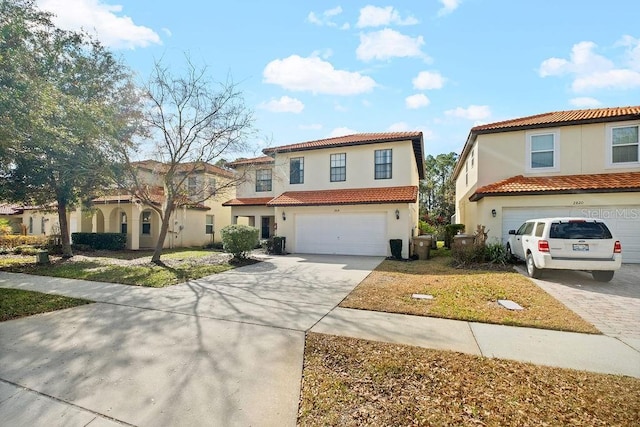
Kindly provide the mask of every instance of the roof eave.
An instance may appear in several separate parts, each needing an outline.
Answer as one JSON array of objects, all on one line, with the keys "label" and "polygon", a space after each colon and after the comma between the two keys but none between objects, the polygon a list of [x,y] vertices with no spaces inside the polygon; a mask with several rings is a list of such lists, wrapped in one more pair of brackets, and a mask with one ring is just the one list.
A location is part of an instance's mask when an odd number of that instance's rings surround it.
[{"label": "roof eave", "polygon": [[469,197],[469,201],[474,202],[478,201],[485,197],[516,196],[543,195],[574,194],[585,194],[608,193],[617,193],[640,192],[640,187],[634,188],[617,188],[595,189],[573,189],[551,190],[522,191],[518,192],[489,192],[475,193]]}]

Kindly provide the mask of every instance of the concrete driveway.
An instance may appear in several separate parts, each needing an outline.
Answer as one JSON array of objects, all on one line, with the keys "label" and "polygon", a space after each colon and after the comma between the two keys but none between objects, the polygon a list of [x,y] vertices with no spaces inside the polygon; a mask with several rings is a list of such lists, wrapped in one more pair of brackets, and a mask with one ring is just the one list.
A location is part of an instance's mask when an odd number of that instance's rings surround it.
[{"label": "concrete driveway", "polygon": [[289,256],[268,258],[261,263],[169,288],[159,289],[0,273],[0,286],[34,290],[92,299],[96,304],[0,323],[0,410],[7,425],[91,425],[182,426],[205,425],[246,426],[251,425],[270,426],[295,425],[296,421],[303,359],[305,333],[343,299],[382,259],[378,257]]},{"label": "concrete driveway", "polygon": [[[616,272],[613,279],[607,283],[598,282],[593,279],[590,273],[574,271],[554,270],[545,270],[541,279],[531,279],[539,286],[596,327],[605,334],[617,338],[636,349],[640,352],[640,264],[623,264],[622,268]],[[522,273],[526,275],[524,267],[520,265],[516,268]]]}]

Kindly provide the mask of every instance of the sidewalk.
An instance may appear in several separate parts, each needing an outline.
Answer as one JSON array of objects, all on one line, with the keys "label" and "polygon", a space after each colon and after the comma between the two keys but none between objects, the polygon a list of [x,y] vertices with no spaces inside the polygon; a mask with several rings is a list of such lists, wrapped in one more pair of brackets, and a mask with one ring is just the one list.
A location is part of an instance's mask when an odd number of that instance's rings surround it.
[{"label": "sidewalk", "polygon": [[520,327],[516,327],[405,315],[340,308],[336,308],[310,330],[314,332],[437,349],[454,351],[486,357],[507,359],[549,366],[575,369],[608,374],[625,375],[640,378],[640,352],[614,337]]}]

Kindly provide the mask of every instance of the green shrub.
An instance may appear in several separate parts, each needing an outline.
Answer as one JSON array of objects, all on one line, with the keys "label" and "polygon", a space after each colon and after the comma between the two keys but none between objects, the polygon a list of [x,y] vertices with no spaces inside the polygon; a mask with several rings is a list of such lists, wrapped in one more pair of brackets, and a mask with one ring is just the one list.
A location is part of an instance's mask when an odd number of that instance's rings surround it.
[{"label": "green shrub", "polygon": [[120,233],[94,233],[78,232],[76,233],[72,233],[72,238],[74,245],[84,245],[97,250],[109,250],[116,251],[126,249],[126,234]]},{"label": "green shrub", "polygon": [[0,235],[4,235],[12,233],[13,230],[9,221],[10,220],[8,220],[4,218],[0,218]]},{"label": "green shrub", "polygon": [[427,222],[420,219],[418,228],[422,234],[426,234],[437,235],[437,230],[435,226],[433,226]]},{"label": "green shrub", "polygon": [[451,254],[456,265],[461,266],[468,266],[474,264],[480,264],[485,262],[486,258],[486,247],[483,245],[470,244],[468,245],[456,245],[452,247]]},{"label": "green shrub", "polygon": [[445,226],[445,247],[451,248],[454,236],[458,234],[458,232],[464,232],[465,228],[465,224],[449,224]]},{"label": "green shrub", "polygon": [[485,251],[486,253],[486,259],[489,263],[496,264],[506,265],[509,261],[505,246],[501,244],[503,243],[497,242],[487,244]]},{"label": "green shrub", "polygon": [[221,229],[221,235],[224,251],[232,254],[236,258],[246,258],[248,252],[252,250],[258,245],[259,237],[259,230],[253,227],[242,225],[230,225]]},{"label": "green shrub", "polygon": [[41,249],[35,247],[30,245],[23,245],[13,248],[13,252],[16,254],[27,255],[35,255],[41,251]]}]

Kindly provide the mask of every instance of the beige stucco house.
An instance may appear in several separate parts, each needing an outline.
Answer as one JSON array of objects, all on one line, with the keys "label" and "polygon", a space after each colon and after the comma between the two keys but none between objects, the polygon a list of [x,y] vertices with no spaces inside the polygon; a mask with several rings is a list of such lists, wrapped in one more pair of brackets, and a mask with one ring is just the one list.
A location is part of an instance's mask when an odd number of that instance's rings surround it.
[{"label": "beige stucco house", "polygon": [[[211,191],[211,198],[202,202],[186,203],[173,211],[170,220],[170,226],[164,244],[165,248],[200,246],[215,242],[220,242],[220,229],[231,224],[231,208],[222,206],[222,202],[235,195],[235,175],[232,171],[205,163],[187,182],[187,196],[197,193],[200,200],[203,191]],[[108,195],[93,199],[91,209],[78,208],[69,212],[68,219],[70,233],[79,232],[115,232],[127,234],[127,248],[135,250],[154,247],[159,234],[161,220],[159,214],[148,204],[143,203],[140,198],[123,191],[108,191]],[[1,213],[14,224],[14,231],[31,235],[40,234],[50,235],[60,233],[56,210],[45,210],[35,207],[24,208],[15,206],[9,211],[8,205]],[[156,161],[149,160],[136,163],[139,180],[148,184],[152,197],[152,203],[157,207],[163,206],[164,194],[161,177],[166,170],[167,166]]]},{"label": "beige stucco house", "polygon": [[236,161],[229,165],[248,177],[237,187],[237,196],[223,204],[231,207],[234,222],[243,217],[249,217],[248,223],[261,229],[261,237],[282,236],[286,238],[286,251],[294,253],[332,254],[390,256],[389,239],[403,239],[403,257],[408,257],[411,237],[417,232],[418,214],[418,181],[424,178],[423,139],[421,132],[395,132],[390,133],[366,133],[298,143],[265,149],[263,157]]},{"label": "beige stucco house", "polygon": [[621,241],[623,248],[623,262],[640,264],[640,106],[553,112],[478,126],[471,129],[454,172],[456,187],[456,209],[455,222],[465,224],[467,231],[473,232],[477,225],[485,225],[489,232],[489,239],[505,242],[510,229],[516,229],[525,219],[555,216],[574,216],[603,218]]}]

